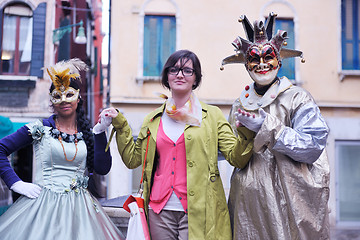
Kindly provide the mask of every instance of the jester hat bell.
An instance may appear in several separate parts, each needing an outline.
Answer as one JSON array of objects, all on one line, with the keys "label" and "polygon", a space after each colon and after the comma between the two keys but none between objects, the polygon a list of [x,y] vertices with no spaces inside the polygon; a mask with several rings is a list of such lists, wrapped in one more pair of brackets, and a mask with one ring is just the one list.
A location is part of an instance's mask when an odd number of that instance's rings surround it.
[{"label": "jester hat bell", "polygon": [[236,53],[235,54],[225,58],[222,61],[222,65],[220,69],[223,70],[223,65],[234,63],[238,63],[247,64],[247,59],[246,59],[250,49],[254,46],[258,46],[268,44],[272,46],[276,53],[276,57],[280,63],[282,59],[296,57],[301,57],[303,62],[305,61],[302,57],[304,55],[301,51],[292,49],[282,48],[283,45],[286,45],[287,33],[286,31],[280,30],[273,36],[275,21],[277,14],[271,12],[267,20],[265,26],[263,21],[255,21],[252,26],[248,19],[245,15],[240,16],[238,21],[242,23],[248,40],[242,38],[239,36],[231,43],[235,48]]}]

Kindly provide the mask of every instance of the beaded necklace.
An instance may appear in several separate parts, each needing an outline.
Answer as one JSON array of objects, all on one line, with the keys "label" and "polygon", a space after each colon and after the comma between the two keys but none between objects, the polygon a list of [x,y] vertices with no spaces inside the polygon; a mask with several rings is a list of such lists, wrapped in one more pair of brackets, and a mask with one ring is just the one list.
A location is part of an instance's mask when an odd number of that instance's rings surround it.
[{"label": "beaded necklace", "polygon": [[[65,158],[65,160],[70,162],[74,161],[75,157],[76,158],[78,150],[77,143],[78,145],[78,140],[79,139],[75,138],[74,142],[76,150],[74,157],[73,157],[70,161],[67,157],[64,146],[62,142],[62,137],[61,135],[63,134],[59,134],[58,139],[62,147]],[[55,125],[57,129],[61,132],[57,119],[56,117],[55,121]],[[77,126],[75,130],[75,134],[76,136],[78,132],[77,131]]]}]

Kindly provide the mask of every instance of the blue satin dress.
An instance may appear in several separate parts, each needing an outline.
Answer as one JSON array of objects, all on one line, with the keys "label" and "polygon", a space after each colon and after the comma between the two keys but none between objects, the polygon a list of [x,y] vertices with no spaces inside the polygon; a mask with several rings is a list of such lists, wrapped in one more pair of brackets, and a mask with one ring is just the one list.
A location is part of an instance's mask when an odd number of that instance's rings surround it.
[{"label": "blue satin dress", "polygon": [[42,187],[41,195],[37,199],[32,199],[22,196],[0,217],[0,239],[27,239],[31,239],[92,240],[97,240],[120,239],[122,235],[104,211],[98,201],[90,194],[86,188],[88,179],[85,175],[86,160],[87,152],[84,140],[79,140],[77,146],[78,150],[75,158],[72,162],[65,159],[64,151],[68,160],[72,160],[75,155],[76,151],[75,143],[62,141],[63,147],[60,141],[50,133],[55,129],[44,125],[40,120],[27,125],[31,132],[34,140],[33,145],[36,162],[35,169],[36,173],[34,183]]}]

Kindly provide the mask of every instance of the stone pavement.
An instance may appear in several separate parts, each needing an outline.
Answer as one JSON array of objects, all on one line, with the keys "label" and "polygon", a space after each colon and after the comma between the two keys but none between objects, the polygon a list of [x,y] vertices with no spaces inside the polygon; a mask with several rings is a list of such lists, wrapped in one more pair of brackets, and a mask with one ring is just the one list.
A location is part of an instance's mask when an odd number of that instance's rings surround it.
[{"label": "stone pavement", "polygon": [[347,228],[343,228],[331,229],[331,240],[360,240],[360,227],[356,227],[358,228],[353,228],[351,229]]},{"label": "stone pavement", "polygon": [[[125,195],[117,198],[106,200],[100,201],[100,202],[108,215],[121,232],[126,236],[127,231],[127,227],[130,214],[122,208],[122,206],[129,195]],[[331,229],[331,235],[330,240],[360,240],[360,227],[355,227],[353,228],[335,228]]]}]

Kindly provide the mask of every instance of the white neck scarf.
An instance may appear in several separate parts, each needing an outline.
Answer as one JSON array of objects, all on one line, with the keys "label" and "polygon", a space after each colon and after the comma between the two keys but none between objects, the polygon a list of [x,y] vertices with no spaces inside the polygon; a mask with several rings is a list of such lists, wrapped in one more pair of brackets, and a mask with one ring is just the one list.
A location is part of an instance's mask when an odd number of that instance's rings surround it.
[{"label": "white neck scarf", "polygon": [[174,98],[168,98],[166,102],[166,107],[165,111],[168,116],[174,120],[178,122],[187,124],[192,126],[196,126],[200,127],[202,119],[202,110],[200,102],[194,94],[192,93],[189,99],[185,104],[184,106],[178,109],[176,109],[175,103],[173,99]]}]

